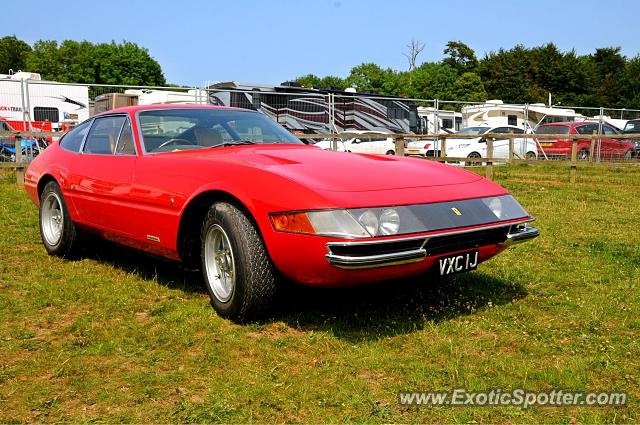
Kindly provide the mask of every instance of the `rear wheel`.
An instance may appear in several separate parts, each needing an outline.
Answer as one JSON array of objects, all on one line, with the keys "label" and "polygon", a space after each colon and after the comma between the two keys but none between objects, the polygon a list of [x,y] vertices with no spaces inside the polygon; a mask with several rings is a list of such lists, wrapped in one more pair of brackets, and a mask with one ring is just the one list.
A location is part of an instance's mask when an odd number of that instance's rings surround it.
[{"label": "rear wheel", "polygon": [[577,159],[581,161],[589,160],[589,151],[586,149],[581,149],[578,153],[577,155]]},{"label": "rear wheel", "polygon": [[527,152],[525,157],[527,161],[528,160],[535,160],[537,158],[537,154],[535,152],[531,151]]},{"label": "rear wheel", "polygon": [[62,257],[70,257],[76,250],[78,243],[78,232],[70,217],[68,209],[59,186],[55,181],[50,181],[44,188],[40,197],[39,220],[41,237],[46,250],[50,255],[54,255]]},{"label": "rear wheel", "polygon": [[201,257],[204,280],[213,307],[220,316],[238,322],[243,322],[257,317],[266,312],[273,302],[276,292],[275,271],[263,242],[256,228],[247,216],[241,210],[226,202],[216,202],[211,206],[203,224],[201,232]]},{"label": "rear wheel", "polygon": [[386,152],[386,155],[395,155],[395,152],[392,150],[390,150]]}]

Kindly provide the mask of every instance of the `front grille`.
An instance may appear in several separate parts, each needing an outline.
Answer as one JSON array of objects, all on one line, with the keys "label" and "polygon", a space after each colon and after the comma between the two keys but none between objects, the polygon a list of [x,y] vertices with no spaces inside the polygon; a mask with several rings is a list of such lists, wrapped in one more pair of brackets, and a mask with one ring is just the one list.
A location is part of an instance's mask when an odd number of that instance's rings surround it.
[{"label": "front grille", "polygon": [[478,247],[505,242],[509,227],[504,227],[495,229],[482,230],[454,235],[436,236],[428,240],[425,247],[428,256],[432,256],[468,249],[478,248]]}]

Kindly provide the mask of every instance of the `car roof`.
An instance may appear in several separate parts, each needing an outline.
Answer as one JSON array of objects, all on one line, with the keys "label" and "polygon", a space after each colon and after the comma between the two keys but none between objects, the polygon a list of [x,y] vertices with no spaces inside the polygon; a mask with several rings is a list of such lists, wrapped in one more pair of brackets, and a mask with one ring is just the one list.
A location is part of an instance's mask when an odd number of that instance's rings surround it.
[{"label": "car roof", "polygon": [[175,109],[214,109],[229,110],[250,111],[252,110],[247,109],[222,106],[209,105],[191,104],[155,104],[151,105],[136,105],[117,108],[98,114],[99,115],[115,113],[134,113],[143,110],[152,110]]}]

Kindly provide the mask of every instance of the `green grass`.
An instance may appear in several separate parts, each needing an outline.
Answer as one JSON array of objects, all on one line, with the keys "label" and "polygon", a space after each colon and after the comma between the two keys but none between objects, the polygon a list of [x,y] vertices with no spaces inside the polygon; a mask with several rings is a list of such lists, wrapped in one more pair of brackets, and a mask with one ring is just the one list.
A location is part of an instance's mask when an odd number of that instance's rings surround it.
[{"label": "green grass", "polygon": [[[567,168],[524,166],[496,167],[496,180],[507,187],[535,217],[543,235],[533,242],[515,247],[481,265],[478,271],[443,280],[425,277],[343,290],[291,289],[270,321],[241,326],[220,319],[211,308],[199,277],[167,263],[106,243],[94,243],[79,262],[47,257],[37,231],[37,210],[8,176],[0,182],[0,422],[386,422],[478,423],[483,422],[640,422],[640,219],[640,167],[591,167],[578,170],[578,184],[569,185]],[[403,390],[446,390],[461,387],[472,390],[525,388],[532,390],[616,390],[629,392],[628,406],[617,408],[410,408],[397,405],[397,392]]]}]

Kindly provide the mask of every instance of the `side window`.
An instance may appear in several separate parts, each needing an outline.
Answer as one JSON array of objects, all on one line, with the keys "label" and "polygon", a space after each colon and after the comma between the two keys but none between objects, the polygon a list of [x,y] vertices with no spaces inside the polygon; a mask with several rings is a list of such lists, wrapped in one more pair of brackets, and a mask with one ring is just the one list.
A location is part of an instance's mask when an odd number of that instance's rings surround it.
[{"label": "side window", "polygon": [[523,129],[517,128],[512,128],[514,129],[510,129],[512,133],[519,134],[523,134],[525,133]]},{"label": "side window", "polygon": [[120,133],[124,124],[126,117],[122,116],[110,117],[96,118],[90,130],[85,143],[84,152],[90,154],[111,154],[115,153],[116,144]]},{"label": "side window", "polygon": [[[494,133],[503,134],[511,132],[509,131],[511,130],[507,127],[498,127],[500,128],[496,128],[490,131],[490,133]],[[499,140],[503,140],[505,138],[499,138]]]},{"label": "side window", "polygon": [[597,131],[598,130],[597,125],[589,124],[585,125],[579,126],[575,130],[580,134],[592,134],[593,131]]},{"label": "side window", "polygon": [[608,135],[617,134],[615,130],[612,129],[612,128],[605,125],[601,128],[603,128],[603,133]]},{"label": "side window", "polygon": [[88,121],[81,124],[63,136],[60,141],[60,145],[63,149],[74,152],[79,152],[83,141],[89,129],[90,125],[92,121]]},{"label": "side window", "polygon": [[508,121],[508,125],[511,125],[516,126],[517,124],[517,115],[508,115],[507,117]]},{"label": "side window", "polygon": [[131,124],[129,119],[127,118],[125,122],[119,137],[116,150],[116,154],[121,155],[135,155],[135,150],[133,137]]}]

